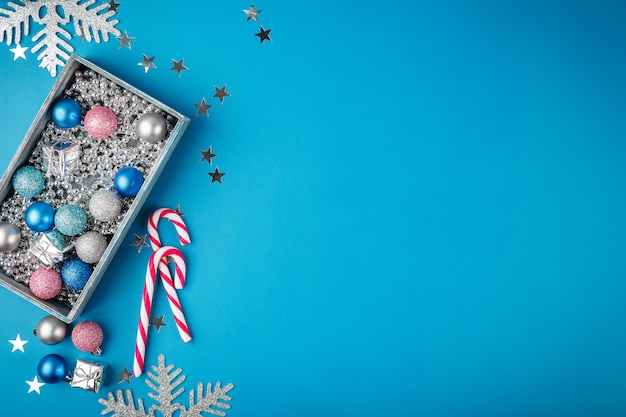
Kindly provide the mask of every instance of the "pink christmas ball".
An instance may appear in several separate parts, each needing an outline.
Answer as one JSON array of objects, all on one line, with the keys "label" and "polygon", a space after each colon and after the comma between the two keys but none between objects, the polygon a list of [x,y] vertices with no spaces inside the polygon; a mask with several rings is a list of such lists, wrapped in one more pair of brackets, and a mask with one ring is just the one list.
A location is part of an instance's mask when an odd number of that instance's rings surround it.
[{"label": "pink christmas ball", "polygon": [[59,293],[62,286],[62,282],[60,274],[54,269],[42,266],[31,274],[29,281],[29,287],[32,293],[39,299],[46,300],[56,297]]},{"label": "pink christmas ball", "polygon": [[90,321],[85,321],[77,324],[72,331],[71,336],[72,341],[76,348],[82,351],[89,352],[98,355],[101,353],[100,347],[103,341],[103,332],[100,326],[96,322]]},{"label": "pink christmas ball", "polygon": [[107,137],[114,133],[117,127],[117,119],[115,114],[110,108],[99,106],[89,110],[85,116],[84,121],[84,127],[93,139],[102,139]]}]

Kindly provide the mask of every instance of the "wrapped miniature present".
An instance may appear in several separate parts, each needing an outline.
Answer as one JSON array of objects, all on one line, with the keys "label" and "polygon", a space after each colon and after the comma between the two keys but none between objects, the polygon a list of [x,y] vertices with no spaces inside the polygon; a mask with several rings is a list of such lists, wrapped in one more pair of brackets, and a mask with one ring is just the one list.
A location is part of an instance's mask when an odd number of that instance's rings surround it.
[{"label": "wrapped miniature present", "polygon": [[105,365],[100,363],[94,363],[85,361],[80,359],[76,361],[76,365],[70,384],[71,387],[81,388],[85,390],[97,393],[104,380],[105,374]]}]

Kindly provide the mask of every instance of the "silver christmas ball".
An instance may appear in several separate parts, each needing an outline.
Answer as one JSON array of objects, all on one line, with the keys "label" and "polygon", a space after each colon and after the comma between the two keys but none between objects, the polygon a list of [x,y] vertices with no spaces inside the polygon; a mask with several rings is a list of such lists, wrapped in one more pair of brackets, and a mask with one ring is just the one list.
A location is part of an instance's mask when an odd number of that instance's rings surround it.
[{"label": "silver christmas ball", "polygon": [[33,332],[39,339],[42,343],[50,345],[57,344],[63,340],[67,334],[67,325],[59,319],[53,316],[47,316],[40,320]]},{"label": "silver christmas ball", "polygon": [[163,116],[157,113],[149,112],[143,115],[138,119],[137,128],[138,136],[143,140],[148,142],[155,143],[164,139],[167,133],[167,123]]},{"label": "silver christmas ball", "polygon": [[115,220],[120,215],[122,207],[122,203],[117,193],[114,191],[107,189],[100,189],[92,196],[89,202],[89,209],[90,213],[96,220],[106,222]]},{"label": "silver christmas ball", "polygon": [[21,234],[19,229],[13,224],[9,222],[0,222],[0,252],[8,252],[12,251],[17,248],[21,239]]},{"label": "silver christmas ball", "polygon": [[98,262],[106,249],[108,243],[105,237],[101,233],[94,231],[90,231],[85,233],[76,240],[75,245],[75,249],[78,257],[84,262],[90,264],[94,264]]}]

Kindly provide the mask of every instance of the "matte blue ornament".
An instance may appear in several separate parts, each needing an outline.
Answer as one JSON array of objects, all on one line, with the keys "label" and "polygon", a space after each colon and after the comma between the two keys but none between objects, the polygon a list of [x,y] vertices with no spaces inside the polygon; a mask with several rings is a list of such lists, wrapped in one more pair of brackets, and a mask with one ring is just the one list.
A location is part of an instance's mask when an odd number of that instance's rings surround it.
[{"label": "matte blue ornament", "polygon": [[114,179],[114,186],[119,194],[125,197],[133,197],[137,195],[144,181],[143,175],[141,173],[137,168],[131,167],[124,167],[117,172]]},{"label": "matte blue ornament", "polygon": [[93,270],[91,266],[79,259],[71,259],[66,262],[61,269],[61,274],[62,280],[67,287],[72,290],[79,290],[83,289],[92,274]]},{"label": "matte blue ornament", "polygon": [[25,222],[30,229],[35,232],[47,232],[51,230],[54,225],[55,211],[50,205],[44,202],[32,202],[27,208],[24,215]]},{"label": "matte blue ornament", "polygon": [[82,110],[78,102],[69,98],[62,98],[57,100],[52,107],[51,116],[53,122],[62,128],[71,128],[76,126],[80,123],[82,116]]},{"label": "matte blue ornament", "polygon": [[57,354],[47,354],[40,359],[37,370],[39,376],[45,383],[55,384],[65,380],[68,375],[68,366],[64,358]]},{"label": "matte blue ornament", "polygon": [[45,178],[44,173],[32,166],[24,166],[15,172],[12,181],[14,190],[20,195],[28,199],[39,195],[45,187]]},{"label": "matte blue ornament", "polygon": [[86,228],[87,222],[87,215],[84,209],[79,206],[72,204],[68,204],[59,208],[56,213],[54,220],[55,227],[58,231],[67,236],[74,236],[80,234]]}]

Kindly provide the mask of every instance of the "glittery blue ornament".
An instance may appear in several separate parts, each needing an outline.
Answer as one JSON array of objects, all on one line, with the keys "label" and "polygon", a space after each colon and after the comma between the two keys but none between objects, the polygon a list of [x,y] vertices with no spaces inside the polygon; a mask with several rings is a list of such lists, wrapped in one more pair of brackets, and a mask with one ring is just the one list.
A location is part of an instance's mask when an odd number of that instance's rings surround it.
[{"label": "glittery blue ornament", "polygon": [[26,198],[31,198],[40,194],[45,187],[45,178],[44,173],[32,166],[25,166],[16,171],[12,179],[13,187],[18,194]]},{"label": "glittery blue ornament", "polygon": [[86,228],[87,222],[87,215],[84,209],[79,206],[72,204],[68,204],[59,208],[56,213],[54,220],[55,227],[58,231],[67,236],[74,236],[80,234]]},{"label": "glittery blue ornament", "polygon": [[53,208],[48,204],[44,202],[32,202],[27,208],[24,215],[25,222],[30,229],[35,232],[47,232],[51,230],[54,225],[55,212]]},{"label": "glittery blue ornament", "polygon": [[65,380],[68,375],[68,366],[64,358],[57,354],[47,354],[40,359],[37,369],[39,377],[46,383],[54,384]]},{"label": "glittery blue ornament", "polygon": [[90,277],[93,271],[92,267],[80,259],[71,259],[66,262],[61,269],[61,274],[62,280],[66,286],[72,290],[79,290],[83,289]]},{"label": "glittery blue ornament", "polygon": [[76,126],[80,123],[82,115],[82,111],[78,102],[69,98],[62,98],[57,100],[52,107],[51,116],[53,122],[62,128],[71,128]]},{"label": "glittery blue ornament", "polygon": [[66,246],[66,240],[64,236],[57,230],[52,230],[46,234],[50,242],[58,249],[62,251]]},{"label": "glittery blue ornament", "polygon": [[143,175],[141,173],[137,168],[131,167],[124,167],[117,172],[114,179],[114,186],[119,194],[125,197],[133,197],[137,195],[144,181]]}]

